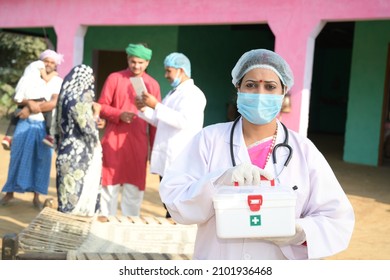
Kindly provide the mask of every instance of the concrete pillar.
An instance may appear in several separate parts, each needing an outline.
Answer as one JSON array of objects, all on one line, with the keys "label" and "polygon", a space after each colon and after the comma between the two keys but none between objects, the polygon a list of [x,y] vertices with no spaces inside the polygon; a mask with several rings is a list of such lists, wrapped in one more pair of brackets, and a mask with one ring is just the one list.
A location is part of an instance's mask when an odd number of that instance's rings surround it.
[{"label": "concrete pillar", "polygon": [[292,69],[294,76],[294,85],[291,90],[291,112],[287,113],[282,113],[281,120],[291,129],[296,131],[305,136],[307,135],[309,117],[310,95],[312,78],[313,60],[314,55],[315,39],[325,24],[317,19],[304,19],[305,15],[295,14],[296,15],[286,14],[286,16],[272,19],[268,23],[275,36],[275,51],[283,57],[289,64]]},{"label": "concrete pillar", "polygon": [[61,77],[65,77],[65,76],[74,66],[83,62],[84,44],[84,38],[88,27],[79,25],[59,24],[54,27],[57,37],[57,52],[64,54],[64,62],[58,67],[58,71]]}]

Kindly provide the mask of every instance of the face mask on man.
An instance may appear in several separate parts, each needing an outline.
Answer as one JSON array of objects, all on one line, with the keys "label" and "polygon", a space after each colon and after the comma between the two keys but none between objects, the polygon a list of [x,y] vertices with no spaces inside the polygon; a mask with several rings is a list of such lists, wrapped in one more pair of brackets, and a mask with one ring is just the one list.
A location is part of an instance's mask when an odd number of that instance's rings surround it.
[{"label": "face mask on man", "polygon": [[174,88],[175,88],[180,84],[181,80],[179,77],[180,72],[178,71],[176,76],[172,83],[170,85]]},{"label": "face mask on man", "polygon": [[238,97],[237,102],[238,112],[246,119],[250,122],[254,124],[261,125],[266,124],[272,121],[280,112],[284,96],[280,94],[261,94],[246,93],[238,92]]}]

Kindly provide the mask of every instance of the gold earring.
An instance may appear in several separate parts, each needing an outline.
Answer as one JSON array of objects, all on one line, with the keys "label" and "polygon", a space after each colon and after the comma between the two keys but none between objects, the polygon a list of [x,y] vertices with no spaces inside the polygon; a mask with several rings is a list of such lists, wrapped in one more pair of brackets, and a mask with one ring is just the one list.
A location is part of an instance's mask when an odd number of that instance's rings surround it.
[{"label": "gold earring", "polygon": [[292,112],[291,111],[291,95],[288,93],[286,93],[283,100],[281,112],[286,113]]}]

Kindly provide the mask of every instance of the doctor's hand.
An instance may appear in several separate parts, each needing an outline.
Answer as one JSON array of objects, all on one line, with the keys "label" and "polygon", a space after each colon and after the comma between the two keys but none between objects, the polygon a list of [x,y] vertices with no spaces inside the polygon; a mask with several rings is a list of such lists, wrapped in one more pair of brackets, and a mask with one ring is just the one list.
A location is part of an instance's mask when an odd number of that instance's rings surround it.
[{"label": "doctor's hand", "polygon": [[142,96],[142,100],[144,104],[145,104],[149,107],[153,109],[155,109],[156,106],[159,102],[156,97],[151,94],[147,92],[143,92]]},{"label": "doctor's hand", "polygon": [[283,237],[276,237],[262,238],[263,240],[271,242],[279,246],[295,245],[299,245],[303,244],[306,240],[306,237],[305,233],[300,225],[296,224],[295,227],[296,231],[295,235],[291,236]]},{"label": "doctor's hand", "polygon": [[239,186],[244,185],[259,185],[261,180],[261,176],[263,176],[270,180],[274,179],[272,174],[256,166],[249,163],[243,163],[241,164],[229,169],[218,178],[215,183],[218,185],[233,185],[237,182]]}]

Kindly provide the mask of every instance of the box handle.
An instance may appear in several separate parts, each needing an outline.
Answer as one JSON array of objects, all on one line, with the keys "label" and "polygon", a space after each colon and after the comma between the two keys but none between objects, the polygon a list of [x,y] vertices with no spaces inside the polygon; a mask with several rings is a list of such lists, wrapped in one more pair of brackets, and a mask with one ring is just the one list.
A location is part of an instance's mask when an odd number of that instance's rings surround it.
[{"label": "box handle", "polygon": [[256,212],[254,211],[259,211],[261,207],[263,200],[262,195],[248,195],[247,199],[248,205],[251,211]]},{"label": "box handle", "polygon": [[270,180],[268,180],[265,176],[261,175],[261,181],[269,181],[270,182],[270,186],[273,187],[275,186],[275,180],[274,179]]},{"label": "box handle", "polygon": [[[268,180],[265,176],[261,175],[260,180],[260,184],[262,180],[263,181],[268,181],[270,182],[270,186],[273,187],[275,186],[275,181],[274,179],[270,180]],[[239,186],[238,182],[234,182],[234,186],[237,187]]]}]

